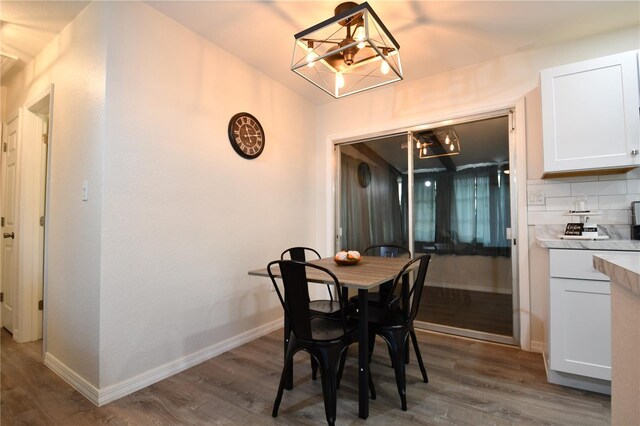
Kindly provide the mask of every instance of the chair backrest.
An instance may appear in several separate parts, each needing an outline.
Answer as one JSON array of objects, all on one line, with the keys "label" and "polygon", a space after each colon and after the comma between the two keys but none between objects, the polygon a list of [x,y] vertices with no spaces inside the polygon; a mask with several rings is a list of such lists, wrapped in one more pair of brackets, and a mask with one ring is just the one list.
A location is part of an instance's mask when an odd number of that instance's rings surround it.
[{"label": "chair backrest", "polygon": [[[315,249],[307,247],[298,247],[292,247],[284,251],[281,255],[280,260],[287,260],[287,256],[291,261],[292,260],[303,262],[314,258],[321,259],[321,256]],[[328,294],[331,301],[334,301],[334,296],[330,285],[327,285]]]},{"label": "chair backrest", "polygon": [[[292,331],[298,339],[312,340],[311,325],[311,316],[309,306],[309,283],[306,272],[309,267],[323,272],[327,276],[322,280],[335,288],[340,309],[340,314],[343,330],[346,334],[346,319],[344,315],[344,304],[340,284],[336,276],[326,268],[316,265],[294,260],[277,260],[269,263],[267,267],[268,273],[288,319]],[[284,291],[282,293],[276,281],[278,274],[273,270],[276,265],[279,269]]]},{"label": "chair backrest", "polygon": [[304,262],[315,257],[315,258],[320,259],[321,257],[319,253],[315,249],[307,247],[292,247],[282,252],[280,259],[285,260],[288,256],[289,260],[294,260]]},{"label": "chair backrest", "polygon": [[[406,320],[407,325],[411,324],[416,318],[420,304],[423,289],[429,264],[431,259],[431,255],[421,255],[407,262],[394,280],[391,291],[384,306],[384,315],[390,314],[393,311],[399,309],[408,313]],[[415,278],[406,298],[402,296],[402,283],[403,277],[412,266],[419,261],[418,267],[414,271]]]},{"label": "chair backrest", "polygon": [[365,249],[363,254],[366,256],[391,257],[410,257],[411,254],[408,248],[402,246],[391,244],[380,244],[378,245],[373,245]]}]

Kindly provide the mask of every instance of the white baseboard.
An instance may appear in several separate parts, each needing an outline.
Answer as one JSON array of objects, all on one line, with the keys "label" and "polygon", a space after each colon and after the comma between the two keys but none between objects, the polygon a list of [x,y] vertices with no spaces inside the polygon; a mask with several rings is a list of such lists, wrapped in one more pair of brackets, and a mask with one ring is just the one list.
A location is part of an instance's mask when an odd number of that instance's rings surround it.
[{"label": "white baseboard", "polygon": [[48,352],[44,356],[44,365],[45,365],[86,398],[95,405],[98,405],[99,399],[99,390],[71,369]]},{"label": "white baseboard", "polygon": [[533,352],[538,353],[542,353],[544,349],[544,343],[540,341],[532,341],[534,340],[530,341],[530,351]]},{"label": "white baseboard", "polygon": [[274,331],[282,327],[283,319],[278,319],[203,349],[192,354],[155,368],[119,383],[98,389],[91,385],[73,371],[49,354],[45,354],[45,364],[74,388],[95,405],[101,406],[130,394],[203,362],[207,360]]},{"label": "white baseboard", "polygon": [[446,288],[444,289],[463,290],[474,291],[487,293],[508,294],[512,294],[512,288],[497,288],[493,286],[488,286],[465,284],[456,284],[441,282],[434,282],[430,281],[424,285],[428,285],[429,287]]}]

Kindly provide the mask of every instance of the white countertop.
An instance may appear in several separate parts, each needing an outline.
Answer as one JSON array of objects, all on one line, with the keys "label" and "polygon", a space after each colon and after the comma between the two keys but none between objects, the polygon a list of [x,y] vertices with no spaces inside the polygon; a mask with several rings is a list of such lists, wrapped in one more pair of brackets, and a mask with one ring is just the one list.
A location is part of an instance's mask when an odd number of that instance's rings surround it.
[{"label": "white countertop", "polygon": [[576,249],[591,250],[602,250],[625,251],[640,251],[640,240],[621,240],[617,239],[599,240],[580,240],[552,238],[537,237],[538,245],[544,248]]},{"label": "white countertop", "polygon": [[551,249],[570,249],[593,250],[635,251],[640,251],[640,240],[630,240],[630,229],[629,225],[598,225],[598,233],[601,235],[607,235],[610,239],[596,240],[562,239],[557,236],[564,234],[565,225],[535,225],[535,236],[540,247]]},{"label": "white countertop", "polygon": [[612,284],[616,284],[627,288],[633,293],[640,297],[640,253],[613,253],[609,254],[601,254],[593,256],[593,264],[595,269],[610,277]]}]

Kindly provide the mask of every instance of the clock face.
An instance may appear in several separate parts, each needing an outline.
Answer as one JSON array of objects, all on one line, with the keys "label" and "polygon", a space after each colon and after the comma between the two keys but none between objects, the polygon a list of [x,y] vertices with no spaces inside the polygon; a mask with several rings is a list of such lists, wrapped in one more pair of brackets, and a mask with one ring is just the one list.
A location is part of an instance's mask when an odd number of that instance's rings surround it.
[{"label": "clock face", "polygon": [[248,159],[253,159],[258,157],[263,151],[265,143],[265,137],[263,129],[258,120],[252,115],[248,113],[243,112],[233,115],[229,123],[228,134],[231,144],[236,152],[241,156]]}]

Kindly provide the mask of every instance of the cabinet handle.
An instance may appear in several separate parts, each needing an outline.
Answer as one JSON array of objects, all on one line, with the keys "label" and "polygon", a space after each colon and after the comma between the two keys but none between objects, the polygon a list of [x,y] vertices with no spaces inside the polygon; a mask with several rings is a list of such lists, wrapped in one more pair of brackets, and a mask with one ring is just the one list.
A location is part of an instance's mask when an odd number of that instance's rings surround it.
[{"label": "cabinet handle", "polygon": [[631,155],[634,156],[639,154],[640,152],[638,149],[635,149],[631,151]]}]

